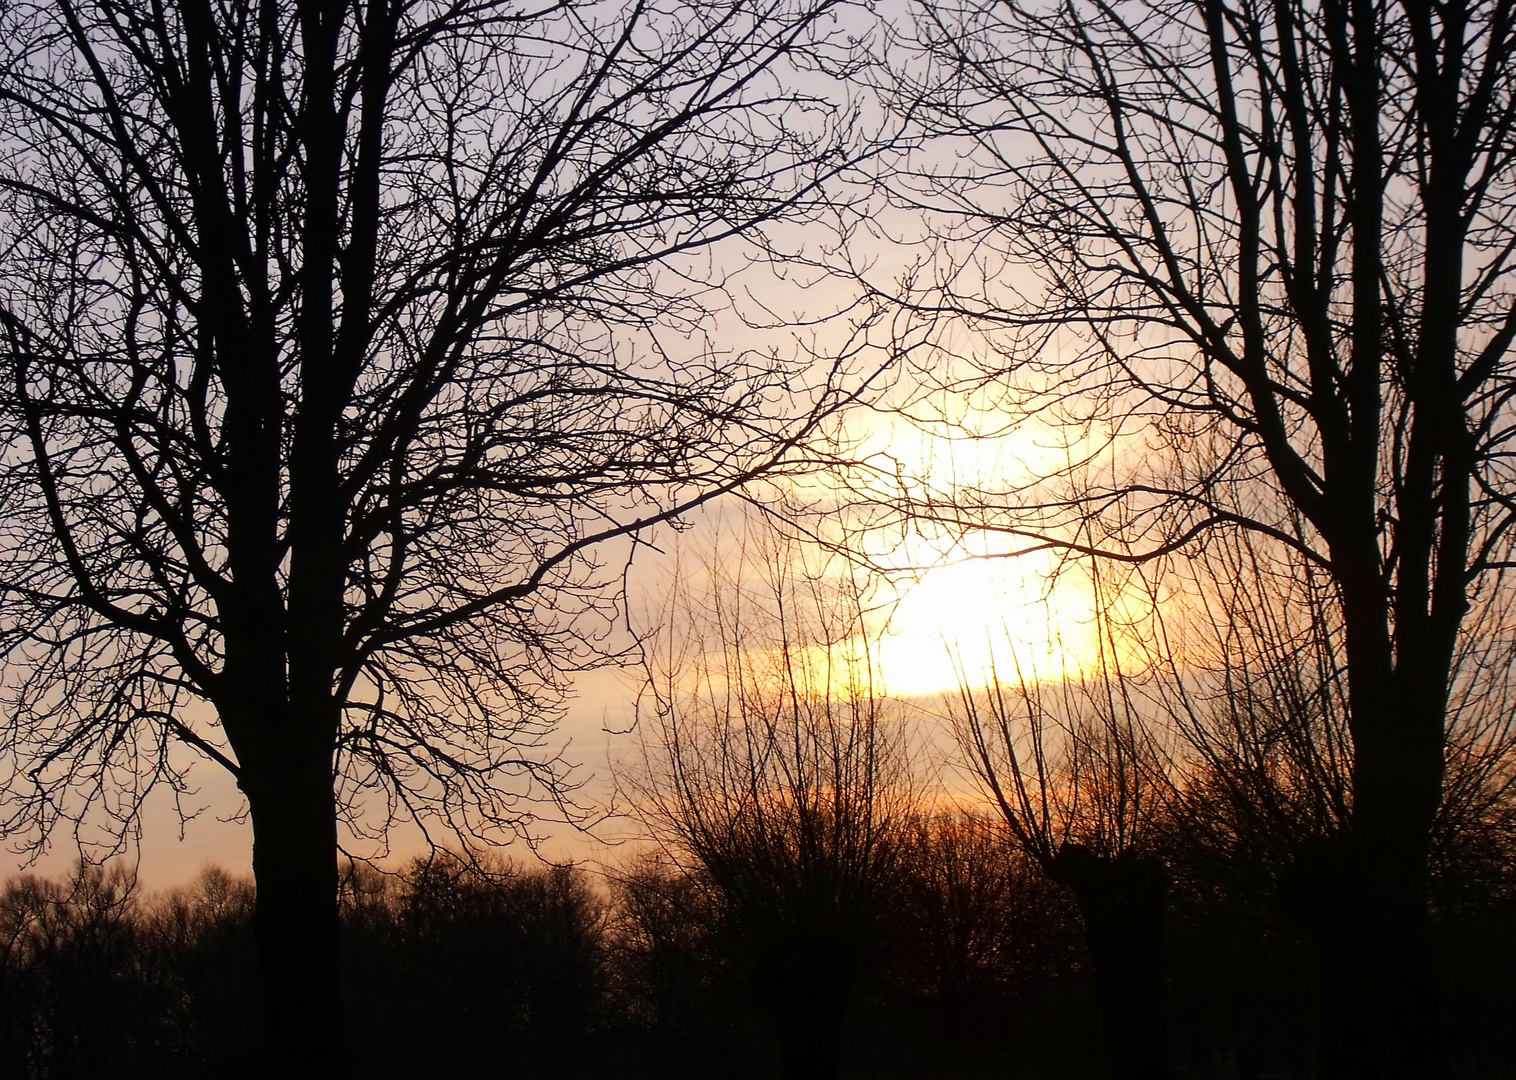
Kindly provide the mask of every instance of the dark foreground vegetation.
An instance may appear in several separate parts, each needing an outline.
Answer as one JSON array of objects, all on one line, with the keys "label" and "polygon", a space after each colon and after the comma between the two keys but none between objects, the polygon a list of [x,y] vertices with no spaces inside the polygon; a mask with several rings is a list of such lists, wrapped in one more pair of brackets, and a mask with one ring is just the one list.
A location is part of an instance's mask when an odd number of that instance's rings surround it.
[{"label": "dark foreground vegetation", "polygon": [[[354,1075],[372,1077],[470,1076],[761,1077],[797,1073],[781,1049],[805,1018],[775,1006],[763,990],[789,961],[734,920],[728,894],[706,877],[645,856],[601,876],[576,867],[465,863],[442,855],[389,874],[350,865],[342,875],[343,995]],[[862,963],[845,998],[840,1073],[858,1077],[1077,1077],[1103,1074],[1098,994],[1072,892],[1050,881],[989,821],[960,816],[906,817],[889,838],[893,872],[871,902],[852,913]],[[0,895],[0,1056],[10,1077],[267,1076],[255,993],[252,884],[212,868],[183,890],[149,896],[122,869],[94,867],[60,881],[23,875]],[[1284,1078],[1317,1076],[1313,955],[1287,895],[1247,856],[1212,850],[1176,821],[1159,856],[1172,874],[1165,936],[1171,1073],[1177,1077]],[[1487,875],[1444,875],[1437,883],[1436,913],[1447,1006],[1446,1035],[1459,1077],[1508,1077],[1516,1062],[1502,1033],[1516,1003],[1516,898],[1507,852]]]}]

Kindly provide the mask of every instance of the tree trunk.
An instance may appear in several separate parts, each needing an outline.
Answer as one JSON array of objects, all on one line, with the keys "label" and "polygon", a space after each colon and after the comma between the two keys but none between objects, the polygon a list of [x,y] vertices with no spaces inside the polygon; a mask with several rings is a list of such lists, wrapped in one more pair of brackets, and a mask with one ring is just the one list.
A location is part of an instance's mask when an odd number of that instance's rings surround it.
[{"label": "tree trunk", "polygon": [[1168,885],[1167,873],[1161,861],[1124,854],[1113,859],[1095,855],[1081,844],[1064,844],[1053,862],[1053,875],[1073,890],[1083,920],[1087,945],[1096,980],[1107,1066],[1112,1080],[1159,1080],[1167,1076],[1167,1061],[1163,935]]},{"label": "tree trunk", "polygon": [[1361,912],[1364,931],[1357,938],[1368,1020],[1363,1042],[1366,1076],[1381,1080],[1421,1080],[1444,1075],[1432,929],[1426,885],[1427,847],[1412,836],[1390,838],[1390,844],[1365,843]]},{"label": "tree trunk", "polygon": [[1370,835],[1360,838],[1355,890],[1350,896],[1350,916],[1360,928],[1347,939],[1354,953],[1348,958],[1361,989],[1356,1056],[1347,1075],[1355,1080],[1416,1080],[1443,1075],[1432,930],[1426,884],[1427,844],[1413,835]]},{"label": "tree trunk", "polygon": [[1326,1080],[1359,1076],[1358,1051],[1367,1029],[1366,986],[1357,958],[1363,954],[1361,911],[1362,879],[1357,845],[1346,835],[1316,839],[1304,845],[1285,874],[1281,887],[1284,910],[1308,932],[1315,971],[1318,1072]]},{"label": "tree trunk", "polygon": [[1436,1001],[1431,924],[1425,887],[1425,852],[1402,852],[1398,865],[1354,836],[1341,835],[1313,842],[1301,851],[1284,884],[1286,907],[1310,934],[1316,971],[1320,1074],[1328,1080],[1407,1080],[1440,1076],[1439,1017]]},{"label": "tree trunk", "polygon": [[338,969],[337,853],[334,797],[328,756],[310,752],[297,756],[293,747],[281,747],[275,758],[278,774],[251,782],[244,776],[254,832],[253,864],[256,889],[255,925],[262,1013],[271,1075],[340,1077],[349,1073],[341,1011]]},{"label": "tree trunk", "polygon": [[[1362,981],[1363,1014],[1356,1076],[1381,1080],[1417,1080],[1444,1075],[1428,887],[1428,865],[1431,830],[1441,801],[1444,760],[1443,734],[1447,672],[1413,672],[1397,681],[1397,691],[1410,702],[1385,702],[1384,724],[1356,734],[1353,825],[1357,890],[1351,897],[1353,917],[1361,928],[1350,940],[1357,950],[1353,960]],[[1433,699],[1417,708],[1414,702],[1419,696]]]}]

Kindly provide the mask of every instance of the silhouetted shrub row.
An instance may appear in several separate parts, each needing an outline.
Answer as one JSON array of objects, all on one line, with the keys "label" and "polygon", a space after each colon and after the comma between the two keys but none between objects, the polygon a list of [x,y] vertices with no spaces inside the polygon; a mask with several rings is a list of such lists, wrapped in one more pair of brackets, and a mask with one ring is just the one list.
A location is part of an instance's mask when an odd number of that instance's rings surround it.
[{"label": "silhouetted shrub row", "polygon": [[[745,946],[707,882],[648,855],[604,876],[573,867],[472,864],[440,855],[389,874],[353,864],[342,875],[345,998],[356,1076],[447,1076],[772,1077],[776,1066],[772,1021],[754,993],[771,958]],[[914,817],[903,827],[890,887],[868,920],[865,973],[845,1019],[844,1073],[861,1077],[1087,1076],[1099,1069],[1099,1038],[1076,912],[1067,895],[1010,848],[993,825],[970,817]],[[0,1060],[8,1077],[260,1076],[249,884],[212,868],[187,889],[146,897],[122,869],[94,867],[60,881],[20,876],[0,893]],[[1176,1075],[1253,1078],[1312,1076],[1308,954],[1272,886],[1243,865],[1168,855],[1176,878],[1168,925]],[[1455,915],[1444,918],[1444,959],[1453,967],[1451,1008],[1468,1075],[1499,1075],[1498,1017],[1513,1004],[1505,970],[1515,955],[1511,899],[1504,882],[1481,877],[1478,896],[1462,884]]]}]

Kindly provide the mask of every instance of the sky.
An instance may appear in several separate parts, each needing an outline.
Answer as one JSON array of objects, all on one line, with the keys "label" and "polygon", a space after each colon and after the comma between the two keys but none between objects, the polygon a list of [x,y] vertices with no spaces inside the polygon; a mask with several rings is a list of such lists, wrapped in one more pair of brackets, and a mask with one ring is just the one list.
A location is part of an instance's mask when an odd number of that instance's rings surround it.
[{"label": "sky", "polygon": [[[879,613],[878,660],[888,694],[930,702],[957,687],[960,673],[982,686],[993,663],[1004,669],[1011,657],[1046,671],[1080,663],[1082,622],[1090,604],[1076,582],[1067,582],[1049,592],[1045,575],[1051,564],[1037,556],[1023,559],[949,560],[903,585],[897,607]],[[135,855],[140,881],[153,890],[188,884],[206,865],[217,865],[238,874],[251,872],[252,826],[237,818],[243,802],[231,777],[210,763],[200,763],[191,772],[192,794],[183,804],[198,813],[182,826],[167,791],[153,795],[146,808]],[[603,805],[611,799],[616,764],[636,751],[632,733],[639,676],[635,671],[604,669],[579,675],[556,741],[577,768],[580,802]],[[543,839],[537,854],[552,860],[616,860],[622,843],[637,832],[631,821],[611,819],[586,832],[544,819],[536,831]],[[50,851],[30,868],[50,876],[65,872],[78,855],[67,836],[58,836]],[[632,592],[656,586],[666,569],[654,560],[633,570]],[[0,866],[0,877],[26,869],[24,857],[8,849]],[[401,829],[395,836],[396,857],[417,853],[421,847]],[[524,845],[508,854],[524,860],[533,858]],[[1049,631],[1050,620],[1062,627],[1057,635]]]}]

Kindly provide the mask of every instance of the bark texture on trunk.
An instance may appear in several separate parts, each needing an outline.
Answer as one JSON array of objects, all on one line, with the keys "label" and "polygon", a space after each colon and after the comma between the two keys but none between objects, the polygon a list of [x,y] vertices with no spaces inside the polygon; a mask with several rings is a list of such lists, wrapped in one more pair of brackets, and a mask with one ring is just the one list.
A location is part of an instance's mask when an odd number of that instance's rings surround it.
[{"label": "bark texture on trunk", "polygon": [[1126,854],[1113,858],[1096,855],[1083,845],[1071,843],[1062,846],[1053,864],[1053,875],[1073,891],[1084,923],[1086,943],[1096,978],[1107,1069],[1113,1080],[1161,1080],[1167,1076],[1166,1003],[1163,938],[1169,881],[1166,869],[1159,860]]}]

